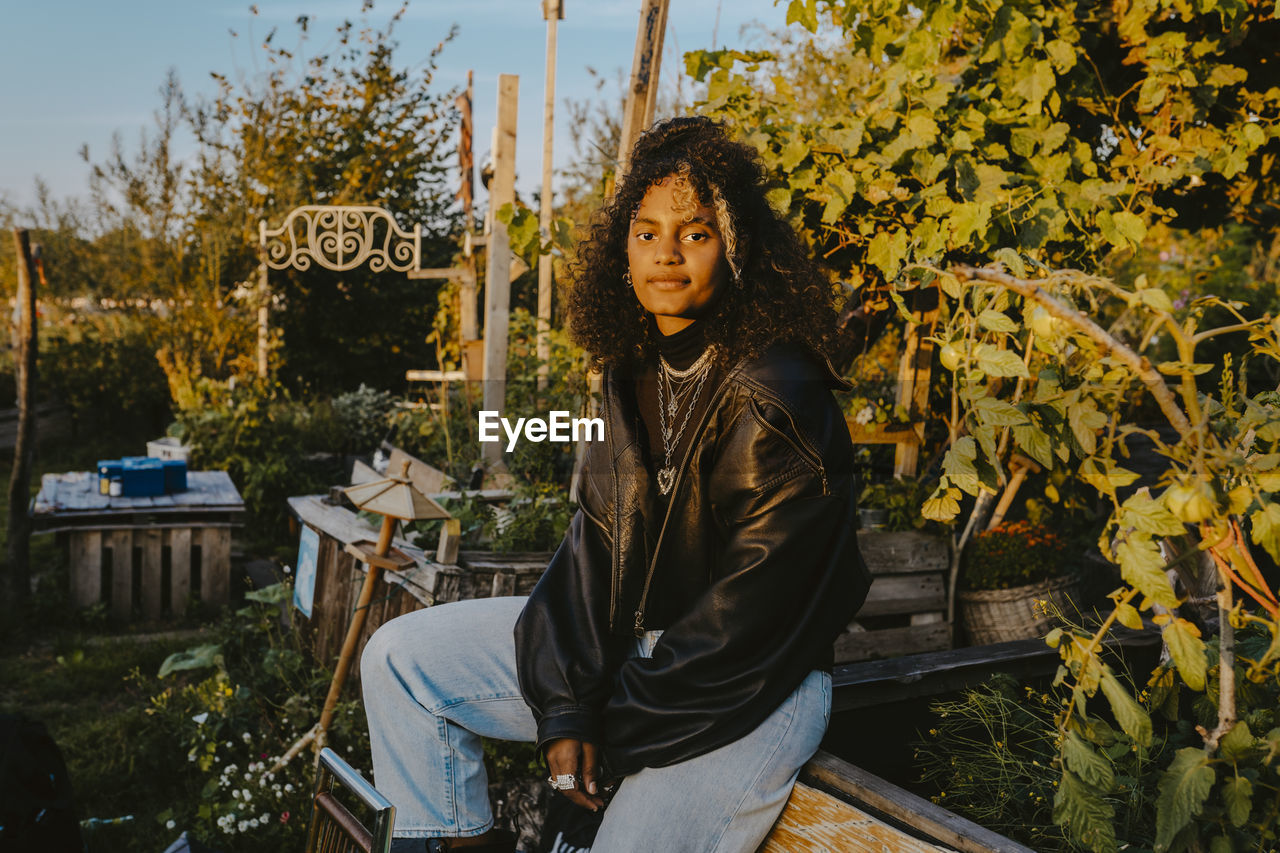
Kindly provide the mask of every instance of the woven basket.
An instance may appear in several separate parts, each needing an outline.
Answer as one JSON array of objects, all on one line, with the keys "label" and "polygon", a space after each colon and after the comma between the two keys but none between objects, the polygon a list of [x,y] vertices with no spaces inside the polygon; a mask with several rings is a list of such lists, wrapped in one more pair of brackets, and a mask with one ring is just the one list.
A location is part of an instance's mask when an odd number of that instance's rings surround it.
[{"label": "woven basket", "polygon": [[[1053,627],[1054,618],[1048,614],[1056,611],[1071,613],[1082,598],[1083,576],[1077,573],[1027,585],[1001,590],[959,591],[957,595],[958,610],[972,645],[983,645],[1013,640],[1042,637]],[[1037,601],[1050,602],[1049,613],[1044,606],[1037,605]]]}]

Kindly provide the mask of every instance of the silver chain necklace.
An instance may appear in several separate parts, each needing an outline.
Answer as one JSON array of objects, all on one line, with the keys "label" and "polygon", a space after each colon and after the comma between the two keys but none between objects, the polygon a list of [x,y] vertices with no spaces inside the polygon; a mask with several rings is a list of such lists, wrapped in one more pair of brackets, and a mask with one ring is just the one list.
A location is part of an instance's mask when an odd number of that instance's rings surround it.
[{"label": "silver chain necklace", "polygon": [[[675,479],[675,469],[673,456],[695,408],[712,363],[712,348],[708,347],[692,365],[682,370],[674,369],[663,357],[659,356],[658,394],[660,424],[666,463],[659,469],[657,479],[660,494],[665,496],[671,492]],[[685,409],[677,430],[675,426],[681,408]]]}]

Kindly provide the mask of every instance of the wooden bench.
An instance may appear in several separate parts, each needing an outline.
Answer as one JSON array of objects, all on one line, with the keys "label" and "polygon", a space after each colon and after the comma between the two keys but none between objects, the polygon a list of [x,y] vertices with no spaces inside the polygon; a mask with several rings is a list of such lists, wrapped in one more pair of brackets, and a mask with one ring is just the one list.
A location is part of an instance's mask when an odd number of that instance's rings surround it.
[{"label": "wooden bench", "polygon": [[758,853],[935,853],[939,850],[971,853],[1035,853],[1030,849],[965,819],[834,756],[821,751],[805,766],[786,806]]}]

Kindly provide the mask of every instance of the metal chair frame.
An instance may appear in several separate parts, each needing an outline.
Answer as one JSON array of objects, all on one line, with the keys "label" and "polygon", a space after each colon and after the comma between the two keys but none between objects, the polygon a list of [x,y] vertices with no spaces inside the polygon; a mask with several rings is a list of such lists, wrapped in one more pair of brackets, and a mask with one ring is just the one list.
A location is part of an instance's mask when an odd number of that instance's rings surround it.
[{"label": "metal chair frame", "polygon": [[[395,812],[395,807],[353,768],[330,748],[324,748],[320,753],[317,771],[316,791],[305,853],[389,853]],[[341,785],[375,813],[371,831],[335,797],[333,792],[336,785]]]}]

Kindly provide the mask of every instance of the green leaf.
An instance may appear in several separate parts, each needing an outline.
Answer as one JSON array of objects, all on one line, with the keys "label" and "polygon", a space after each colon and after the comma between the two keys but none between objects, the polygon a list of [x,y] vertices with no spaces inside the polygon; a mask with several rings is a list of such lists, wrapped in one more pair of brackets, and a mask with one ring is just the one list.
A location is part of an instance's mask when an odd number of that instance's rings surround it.
[{"label": "green leaf", "polygon": [[1226,807],[1226,820],[1231,821],[1232,826],[1244,826],[1249,820],[1249,812],[1253,812],[1253,783],[1243,776],[1234,776],[1222,783],[1222,802]]},{"label": "green leaf", "polygon": [[1117,849],[1114,826],[1114,809],[1098,793],[1072,772],[1065,770],[1062,775],[1055,796],[1052,817],[1055,824],[1065,827],[1070,837],[1093,850],[1110,851]]},{"label": "green leaf", "polygon": [[1160,536],[1178,536],[1184,533],[1183,525],[1165,506],[1163,502],[1142,491],[1134,494],[1124,501],[1119,516],[1121,526],[1131,526],[1145,533]]},{"label": "green leaf", "polygon": [[1054,465],[1054,457],[1052,444],[1048,435],[1038,427],[1030,424],[1014,425],[1011,431],[1015,442],[1026,454],[1047,469],[1052,469]]},{"label": "green leaf", "polygon": [[943,463],[944,471],[950,483],[972,495],[977,495],[979,490],[979,478],[974,462],[977,452],[976,440],[971,436],[963,436],[947,451]]},{"label": "green leaf", "polygon": [[1251,538],[1254,543],[1261,545],[1274,560],[1280,563],[1280,503],[1274,502],[1267,504],[1249,515],[1252,523]]},{"label": "green leaf", "polygon": [[1178,605],[1178,599],[1165,573],[1165,562],[1156,545],[1150,538],[1133,533],[1117,546],[1117,556],[1123,581],[1137,589],[1150,600],[1165,607],[1174,608]]},{"label": "green leaf", "polygon": [[979,314],[977,320],[984,329],[997,332],[1015,333],[1019,330],[1017,324],[1005,314],[994,310],[986,309]]},{"label": "green leaf", "polygon": [[281,602],[291,600],[293,593],[292,588],[281,583],[277,583],[265,587],[261,589],[251,590],[245,593],[244,599],[269,604],[277,604]]},{"label": "green leaf", "polygon": [[979,344],[974,351],[977,367],[990,376],[1030,378],[1027,368],[1022,359],[1015,353],[1009,350],[1000,349],[988,344]]},{"label": "green leaf", "polygon": [[1020,278],[1025,278],[1026,274],[1025,266],[1019,254],[1014,250],[1008,247],[1004,247],[997,250],[993,253],[994,258],[1004,264],[1011,274]]},{"label": "green leaf", "polygon": [[1123,730],[1135,741],[1145,747],[1150,746],[1152,734],[1152,726],[1150,718],[1146,712],[1137,702],[1128,688],[1119,681],[1109,667],[1104,666],[1101,673],[1100,686],[1112,709],[1114,715]]},{"label": "green leaf", "polygon": [[1069,406],[1067,410],[1068,419],[1071,429],[1082,449],[1088,454],[1092,454],[1096,448],[1096,432],[1107,424],[1108,420],[1105,414],[1097,411],[1096,402],[1090,398],[1082,403]]},{"label": "green leaf", "polygon": [[939,278],[940,285],[945,294],[953,299],[959,300],[962,296],[963,292],[962,287],[957,277],[949,273],[943,273]]},{"label": "green leaf", "polygon": [[1086,784],[1103,793],[1109,793],[1114,783],[1114,773],[1110,762],[1074,731],[1067,733],[1062,750],[1062,756],[1067,768],[1081,778]]},{"label": "green leaf", "polygon": [[1135,246],[1142,243],[1145,238],[1147,229],[1141,217],[1129,211],[1122,210],[1113,214],[1112,220],[1118,232]]},{"label": "green leaf", "polygon": [[1236,762],[1255,748],[1256,741],[1245,721],[1241,720],[1236,722],[1228,733],[1219,740],[1219,754],[1223,757]]},{"label": "green leaf", "polygon": [[163,678],[176,671],[197,669],[219,665],[221,661],[221,647],[217,644],[206,644],[180,652],[173,653],[164,660],[159,670],[158,677]]},{"label": "green leaf", "polygon": [[1194,747],[1186,747],[1178,751],[1159,783],[1159,793],[1157,809],[1155,849],[1157,853],[1168,850],[1176,835],[1200,814],[1215,781],[1215,774],[1204,751]]},{"label": "green leaf", "polygon": [[1173,311],[1173,304],[1168,295],[1162,289],[1155,287],[1138,290],[1138,294],[1143,303],[1154,309],[1168,313]]},{"label": "green leaf", "polygon": [[1011,426],[1028,423],[1028,416],[1015,406],[1005,401],[991,397],[982,397],[973,402],[973,409],[983,423],[997,427]]},{"label": "green leaf", "polygon": [[1165,626],[1162,633],[1164,641],[1183,680],[1192,690],[1201,691],[1205,690],[1207,665],[1205,654],[1205,646],[1197,628],[1185,619],[1175,618]]}]

